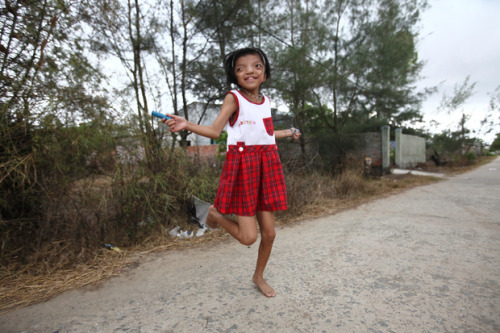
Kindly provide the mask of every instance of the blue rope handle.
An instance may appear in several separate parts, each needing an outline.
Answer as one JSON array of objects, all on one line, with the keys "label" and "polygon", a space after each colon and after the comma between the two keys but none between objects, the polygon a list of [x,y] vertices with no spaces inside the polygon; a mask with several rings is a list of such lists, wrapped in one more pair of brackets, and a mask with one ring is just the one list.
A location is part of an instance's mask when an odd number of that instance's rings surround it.
[{"label": "blue rope handle", "polygon": [[152,116],[158,117],[159,118],[163,118],[167,120],[172,118],[161,113],[154,111],[152,111]]}]

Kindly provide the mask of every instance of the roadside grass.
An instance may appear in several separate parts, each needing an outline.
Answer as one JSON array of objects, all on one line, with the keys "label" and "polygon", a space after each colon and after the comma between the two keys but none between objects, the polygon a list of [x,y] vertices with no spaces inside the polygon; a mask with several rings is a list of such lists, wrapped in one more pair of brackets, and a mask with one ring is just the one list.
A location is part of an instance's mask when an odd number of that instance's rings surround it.
[{"label": "roadside grass", "polygon": [[[67,291],[84,287],[98,288],[103,282],[128,270],[136,268],[147,255],[175,249],[176,250],[204,245],[212,245],[228,239],[228,234],[222,230],[207,231],[202,237],[183,239],[167,236],[163,233],[152,235],[139,245],[123,248],[119,252],[100,248],[91,258],[74,264],[68,268],[56,269],[39,261],[36,265],[25,264],[22,268],[18,265],[10,267],[4,266],[0,267],[0,314],[41,302]],[[289,211],[276,213],[276,223],[283,226],[306,220],[337,213],[374,200],[394,195],[415,187],[430,184],[443,179],[431,176],[418,176],[410,174],[400,175],[391,174],[378,178],[364,179],[361,170],[356,167],[348,169],[338,176],[334,178],[319,175],[314,173],[306,175],[292,175],[287,178],[287,185],[289,193]],[[429,166],[428,171],[443,173],[449,176],[460,174],[490,162],[497,157],[483,157],[473,165],[435,168]],[[41,255],[64,257],[64,248],[49,246],[47,251],[59,251],[59,253],[41,253]]]}]

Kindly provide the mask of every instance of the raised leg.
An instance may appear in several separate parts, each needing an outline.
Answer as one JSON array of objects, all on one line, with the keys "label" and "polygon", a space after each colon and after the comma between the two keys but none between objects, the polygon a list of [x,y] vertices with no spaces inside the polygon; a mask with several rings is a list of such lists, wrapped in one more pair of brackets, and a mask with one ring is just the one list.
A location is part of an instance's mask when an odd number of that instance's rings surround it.
[{"label": "raised leg", "polygon": [[206,222],[209,227],[216,228],[218,224],[224,229],[231,235],[241,243],[245,245],[250,245],[254,243],[257,239],[257,225],[255,216],[237,216],[237,222],[233,220],[227,218],[223,215],[219,213],[213,205],[209,209],[209,211]]}]

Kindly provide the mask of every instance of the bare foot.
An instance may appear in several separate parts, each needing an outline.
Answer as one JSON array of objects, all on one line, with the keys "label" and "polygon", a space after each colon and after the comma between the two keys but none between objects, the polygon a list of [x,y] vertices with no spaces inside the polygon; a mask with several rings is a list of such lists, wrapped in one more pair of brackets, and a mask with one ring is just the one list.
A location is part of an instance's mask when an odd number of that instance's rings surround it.
[{"label": "bare foot", "polygon": [[262,278],[257,278],[254,276],[252,280],[260,290],[266,297],[272,297],[276,296],[276,293],[274,289]]},{"label": "bare foot", "polygon": [[213,229],[215,229],[219,227],[218,222],[217,224],[217,219],[222,216],[212,204],[209,208],[209,212],[207,216],[206,223],[206,225]]}]

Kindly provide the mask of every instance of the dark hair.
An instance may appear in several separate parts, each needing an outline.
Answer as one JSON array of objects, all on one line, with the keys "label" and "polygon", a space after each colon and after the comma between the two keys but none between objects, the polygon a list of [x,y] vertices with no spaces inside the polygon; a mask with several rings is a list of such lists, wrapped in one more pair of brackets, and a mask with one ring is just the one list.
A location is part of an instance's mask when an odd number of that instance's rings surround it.
[{"label": "dark hair", "polygon": [[269,79],[271,76],[271,71],[268,59],[265,53],[261,49],[257,48],[243,48],[232,52],[227,55],[224,60],[224,67],[226,74],[228,84],[235,84],[239,87],[236,76],[234,72],[234,66],[238,58],[245,55],[250,54],[255,54],[259,56],[264,64],[265,68],[266,79]]}]

